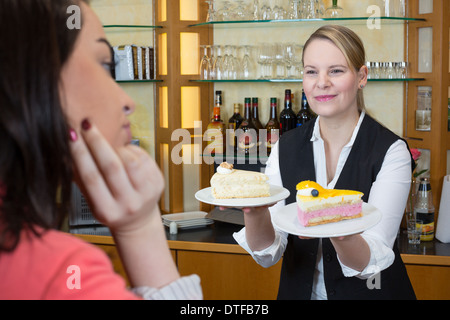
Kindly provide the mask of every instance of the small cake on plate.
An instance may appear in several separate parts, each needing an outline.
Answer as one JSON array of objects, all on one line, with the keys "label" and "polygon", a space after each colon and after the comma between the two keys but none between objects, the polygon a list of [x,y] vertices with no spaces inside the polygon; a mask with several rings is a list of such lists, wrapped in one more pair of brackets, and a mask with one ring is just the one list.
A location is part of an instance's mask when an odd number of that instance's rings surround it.
[{"label": "small cake on plate", "polygon": [[296,185],[297,193],[296,200],[297,198],[298,218],[302,226],[312,226],[340,221],[346,219],[352,219],[362,217],[362,199],[363,193],[357,191],[332,189],[325,189],[315,182],[311,181],[303,181]]},{"label": "small cake on plate", "polygon": [[268,178],[265,174],[258,172],[243,170],[239,170],[233,169],[233,165],[223,162],[217,169],[217,171],[210,180],[212,196],[216,199],[249,198],[266,197],[270,197],[270,188],[267,182]]}]

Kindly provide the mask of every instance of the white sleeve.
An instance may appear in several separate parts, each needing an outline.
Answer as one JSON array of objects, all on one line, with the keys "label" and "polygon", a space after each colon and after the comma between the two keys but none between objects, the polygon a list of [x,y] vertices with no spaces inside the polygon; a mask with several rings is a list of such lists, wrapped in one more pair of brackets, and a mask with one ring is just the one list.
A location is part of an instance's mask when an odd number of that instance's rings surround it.
[{"label": "white sleeve", "polygon": [[391,146],[387,152],[381,168],[371,189],[368,203],[376,207],[382,214],[381,220],[377,225],[362,233],[362,236],[366,241],[370,249],[371,255],[369,263],[365,269],[361,272],[352,269],[347,267],[341,263],[342,270],[345,276],[358,276],[363,278],[367,278],[389,267],[394,262],[394,256],[393,247],[404,212],[409,192],[411,181],[411,157],[406,145],[403,140],[399,140]]},{"label": "white sleeve", "polygon": [[145,286],[133,288],[132,292],[146,300],[199,300],[203,299],[202,290],[200,283],[200,278],[196,275],[182,277],[164,287],[160,288],[147,287]]}]

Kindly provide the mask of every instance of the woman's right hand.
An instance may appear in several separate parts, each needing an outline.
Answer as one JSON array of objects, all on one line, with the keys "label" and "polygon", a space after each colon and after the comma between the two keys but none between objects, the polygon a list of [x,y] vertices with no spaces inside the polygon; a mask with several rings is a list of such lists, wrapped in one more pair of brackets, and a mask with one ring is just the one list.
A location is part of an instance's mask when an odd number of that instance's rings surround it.
[{"label": "woman's right hand", "polygon": [[71,143],[71,147],[77,183],[88,200],[96,219],[110,228],[113,232],[132,232],[145,224],[156,220],[160,224],[159,210],[157,210],[159,198],[164,187],[164,180],[156,164],[144,150],[131,144],[121,147],[115,150],[102,135],[93,123],[82,129],[76,140]]}]

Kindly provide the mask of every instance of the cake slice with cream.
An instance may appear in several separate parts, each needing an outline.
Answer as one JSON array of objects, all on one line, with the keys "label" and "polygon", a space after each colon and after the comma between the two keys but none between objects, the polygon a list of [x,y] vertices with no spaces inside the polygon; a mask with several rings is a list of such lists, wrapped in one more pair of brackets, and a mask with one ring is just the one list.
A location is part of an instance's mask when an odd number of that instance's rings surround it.
[{"label": "cake slice with cream", "polygon": [[212,194],[215,199],[247,198],[268,197],[270,196],[270,188],[268,182],[267,184],[268,178],[265,174],[259,172],[233,169],[233,165],[224,162],[217,168],[217,172],[213,176],[210,181]]},{"label": "cake slice with cream", "polygon": [[352,219],[362,217],[362,199],[363,193],[351,190],[325,189],[315,182],[311,181],[303,181],[296,185],[297,193],[296,200],[297,198],[298,218],[302,226],[312,226],[340,221],[346,219]]}]

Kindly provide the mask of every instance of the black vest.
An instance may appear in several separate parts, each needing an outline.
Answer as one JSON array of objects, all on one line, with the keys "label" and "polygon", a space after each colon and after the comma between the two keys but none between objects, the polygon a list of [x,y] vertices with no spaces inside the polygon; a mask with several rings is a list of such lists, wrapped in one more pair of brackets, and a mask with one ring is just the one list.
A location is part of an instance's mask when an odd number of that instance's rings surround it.
[{"label": "black vest", "polygon": [[[381,289],[369,289],[366,280],[355,277],[344,277],[333,246],[328,238],[323,238],[322,243],[323,264],[325,285],[328,299],[415,299],[415,295],[396,245],[394,244],[395,259],[392,265],[380,274]],[[364,118],[347,160],[336,184],[335,188],[357,190],[364,193],[363,200],[367,202],[372,184],[375,180],[383,162],[385,154],[391,145],[400,138],[366,114]],[[312,290],[314,272],[316,264],[319,239],[301,240],[296,236],[288,235],[288,243],[284,255],[279,286],[278,299],[310,299]],[[311,139],[315,121],[314,119],[304,125],[288,132],[281,137],[279,148],[279,164],[283,186],[290,191],[290,196],[286,200],[286,205],[296,201],[296,183],[305,180],[316,181],[312,144]]]}]

